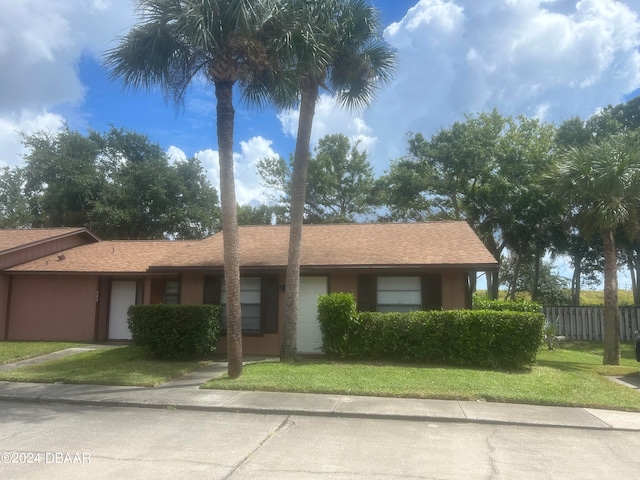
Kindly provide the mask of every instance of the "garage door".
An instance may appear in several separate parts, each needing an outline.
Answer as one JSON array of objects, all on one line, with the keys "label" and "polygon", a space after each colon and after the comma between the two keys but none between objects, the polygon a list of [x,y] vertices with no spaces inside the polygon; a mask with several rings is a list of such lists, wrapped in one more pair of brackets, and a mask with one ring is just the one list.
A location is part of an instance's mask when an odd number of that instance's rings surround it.
[{"label": "garage door", "polygon": [[131,339],[131,335],[127,323],[127,311],[130,306],[136,304],[136,289],[137,285],[135,281],[114,281],[111,285],[111,292],[109,322],[109,339],[116,340],[120,340]]},{"label": "garage door", "polygon": [[321,349],[322,343],[321,333],[317,317],[317,302],[319,296],[327,293],[327,277],[300,277],[299,303],[299,307],[297,329],[297,349],[298,353],[310,354],[311,353],[322,353]]}]

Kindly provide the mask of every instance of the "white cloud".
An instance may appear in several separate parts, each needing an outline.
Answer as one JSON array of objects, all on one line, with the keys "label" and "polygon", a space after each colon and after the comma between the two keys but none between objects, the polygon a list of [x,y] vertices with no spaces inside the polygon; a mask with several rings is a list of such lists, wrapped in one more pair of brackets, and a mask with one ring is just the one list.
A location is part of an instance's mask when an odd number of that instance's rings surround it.
[{"label": "white cloud", "polygon": [[16,165],[25,152],[17,132],[31,133],[38,129],[57,131],[65,122],[61,116],[51,113],[51,108],[65,104],[81,104],[86,89],[78,77],[78,64],[82,54],[97,55],[109,47],[109,41],[134,20],[131,6],[128,1],[93,0],[90,4],[83,0],[58,0],[54,1],[22,0],[14,2],[3,2],[0,24],[0,163]]},{"label": "white cloud", "polygon": [[[264,189],[259,183],[260,179],[256,169],[256,164],[261,158],[279,156],[271,147],[272,141],[259,136],[240,142],[242,153],[234,153],[234,170],[236,194],[236,199],[239,204],[253,204],[266,203],[267,200]],[[194,154],[201,162],[211,183],[220,191],[220,175],[218,151],[207,149]]]},{"label": "white cloud", "polygon": [[389,161],[406,153],[406,132],[421,132],[428,136],[469,114],[496,109],[507,116],[523,114],[557,122],[576,115],[586,118],[598,107],[623,102],[625,95],[640,87],[640,21],[631,1],[596,0],[544,2],[539,0],[506,1],[502,0],[420,0],[401,21],[389,26],[384,33],[390,44],[397,48],[400,61],[393,84],[383,89],[378,99],[364,117],[373,134],[380,138],[374,160],[379,169],[387,167]]},{"label": "white cloud", "polygon": [[20,114],[0,117],[0,166],[11,165],[17,165],[21,163],[24,155],[28,152],[22,144],[22,140],[20,133],[29,135],[38,131],[42,131],[53,134],[59,132],[64,126],[64,119],[59,115],[47,112],[37,113],[23,110]]},{"label": "white cloud", "polygon": [[[327,135],[340,133],[346,136],[353,142],[358,141],[360,150],[366,150],[370,154],[375,150],[378,138],[372,134],[372,129],[368,126],[363,117],[366,112],[359,114],[340,107],[328,94],[322,94],[318,100],[315,111],[311,140],[311,150],[316,145],[319,139]],[[295,138],[298,126],[299,109],[282,111],[278,116],[284,134]]]},{"label": "white cloud", "polygon": [[175,146],[171,145],[167,149],[166,153],[169,158],[171,162],[182,162],[187,160],[187,157],[184,151],[179,148]]}]

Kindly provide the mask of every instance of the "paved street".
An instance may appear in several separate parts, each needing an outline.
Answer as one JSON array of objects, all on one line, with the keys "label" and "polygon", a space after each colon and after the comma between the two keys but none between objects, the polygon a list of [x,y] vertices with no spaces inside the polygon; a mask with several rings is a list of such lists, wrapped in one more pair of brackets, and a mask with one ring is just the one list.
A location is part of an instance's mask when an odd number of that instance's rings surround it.
[{"label": "paved street", "polygon": [[100,407],[0,402],[0,477],[9,479],[101,479],[124,478],[128,480],[153,478],[224,479],[387,479],[391,478],[436,479],[637,479],[640,468],[640,436],[637,432],[581,428],[521,426],[286,415],[265,415],[117,407]]}]

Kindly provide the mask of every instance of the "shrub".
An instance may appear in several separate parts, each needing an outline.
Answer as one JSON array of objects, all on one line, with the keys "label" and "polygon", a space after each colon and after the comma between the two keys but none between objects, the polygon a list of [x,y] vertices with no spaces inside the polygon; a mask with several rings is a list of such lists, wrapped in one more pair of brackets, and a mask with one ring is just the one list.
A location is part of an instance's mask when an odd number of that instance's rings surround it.
[{"label": "shrub", "polygon": [[541,312],[541,305],[535,302],[529,301],[519,301],[497,300],[490,300],[478,297],[474,297],[473,304],[473,310],[480,310],[504,311],[525,312],[529,312],[536,313]]},{"label": "shrub", "polygon": [[532,364],[540,347],[543,333],[544,316],[540,313],[524,312],[490,311],[451,310],[447,311],[419,311],[407,313],[392,313],[362,312],[352,321],[350,330],[347,334],[348,342],[347,350],[358,358],[395,360],[422,363],[431,363],[506,368],[520,368]]},{"label": "shrub", "polygon": [[349,337],[350,325],[356,316],[356,302],[353,294],[345,293],[333,293],[320,296],[318,300],[318,316],[322,337],[322,347],[324,352],[329,355],[335,355],[343,357],[349,355]]},{"label": "shrub", "polygon": [[132,336],[133,343],[147,348],[153,356],[164,358],[179,359],[202,357],[214,351],[220,328],[220,321],[221,307],[212,305],[176,305],[155,304],[151,305],[135,305],[130,307],[128,311],[128,323]]}]

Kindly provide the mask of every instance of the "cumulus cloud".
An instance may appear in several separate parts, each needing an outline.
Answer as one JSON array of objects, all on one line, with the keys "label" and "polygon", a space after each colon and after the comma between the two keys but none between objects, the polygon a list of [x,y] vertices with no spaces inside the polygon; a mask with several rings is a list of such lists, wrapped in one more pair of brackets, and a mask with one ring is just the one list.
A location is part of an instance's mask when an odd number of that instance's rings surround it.
[{"label": "cumulus cloud", "polygon": [[61,131],[64,126],[64,119],[59,115],[46,112],[39,113],[27,111],[23,111],[21,114],[0,117],[0,166],[16,165],[22,162],[24,155],[28,153],[22,143],[21,133],[28,135],[32,134],[38,131],[42,131],[53,134]]},{"label": "cumulus cloud", "polygon": [[470,0],[420,0],[400,21],[387,27],[385,34],[389,43],[397,48],[400,63],[394,83],[382,92],[378,101],[364,118],[373,132],[385,132],[386,158],[377,159],[383,163],[404,153],[405,146],[401,140],[410,131],[431,134],[468,115],[496,108],[505,115],[525,114],[556,123],[575,115],[587,118],[599,106],[623,102],[625,95],[640,87],[640,21],[631,1],[601,0],[583,0],[578,2],[527,0],[519,1],[485,0],[481,2]]},{"label": "cumulus cloud", "polygon": [[[316,145],[319,139],[327,135],[339,133],[344,134],[353,142],[359,142],[360,148],[370,153],[375,149],[377,138],[365,121],[362,114],[350,111],[341,107],[327,94],[322,94],[319,98],[316,106],[311,139],[311,149]],[[298,108],[281,112],[278,117],[285,135],[295,138],[297,132],[299,115]]]},{"label": "cumulus cloud", "polygon": [[[259,183],[259,177],[256,170],[256,164],[261,158],[279,156],[271,147],[272,142],[259,136],[240,142],[242,153],[234,153],[234,171],[237,202],[241,204],[255,204],[266,203],[267,199],[264,188]],[[217,150],[208,149],[197,152],[195,155],[201,162],[211,183],[219,190],[220,186],[219,154]],[[179,148],[171,147],[174,156]]]},{"label": "cumulus cloud", "polygon": [[23,151],[20,144],[19,131],[29,133],[38,128],[59,127],[63,122],[61,116],[51,113],[53,107],[65,104],[81,104],[86,89],[78,77],[78,64],[82,54],[96,56],[109,47],[109,42],[131,24],[134,18],[129,2],[104,0],[60,0],[54,1],[22,0],[17,2],[4,2],[0,19],[0,115],[0,161],[10,164],[18,164]]}]

